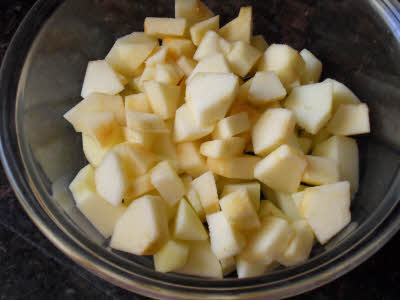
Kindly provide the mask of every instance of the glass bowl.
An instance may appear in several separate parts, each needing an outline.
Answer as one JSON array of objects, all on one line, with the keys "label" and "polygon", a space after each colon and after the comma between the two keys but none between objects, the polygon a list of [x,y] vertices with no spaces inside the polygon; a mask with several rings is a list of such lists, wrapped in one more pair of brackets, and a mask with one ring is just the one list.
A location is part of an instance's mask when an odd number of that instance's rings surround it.
[{"label": "glass bowl", "polygon": [[314,249],[311,259],[299,266],[277,270],[263,276],[239,280],[232,277],[221,280],[206,279],[174,274],[163,274],[154,271],[151,259],[112,251],[108,246],[108,241],[103,239],[77,210],[66,186],[85,162],[79,136],[61,116],[79,101],[80,89],[88,60],[103,59],[117,37],[135,31],[142,31],[144,16],[173,16],[173,0],[142,1],[120,0],[41,0],[36,3],[18,30],[8,50],[2,67],[0,84],[1,106],[1,158],[10,181],[22,205],[37,226],[63,252],[88,270],[117,285],[134,292],[156,298],[175,299],[204,299],[257,298],[272,299],[290,296],[315,288],[336,278],[355,267],[377,251],[400,227],[400,209],[397,205],[400,192],[400,76],[400,8],[397,1],[383,0],[333,1],[329,0],[241,1],[215,0],[205,1],[213,11],[221,15],[222,24],[236,15],[241,5],[254,5],[254,32],[264,34],[268,42],[287,43],[298,49],[307,48],[316,54],[324,63],[323,77],[332,77],[348,85],[370,108],[372,134],[357,138],[360,150],[361,174],[360,188],[352,204],[352,222],[336,237],[327,244]]}]

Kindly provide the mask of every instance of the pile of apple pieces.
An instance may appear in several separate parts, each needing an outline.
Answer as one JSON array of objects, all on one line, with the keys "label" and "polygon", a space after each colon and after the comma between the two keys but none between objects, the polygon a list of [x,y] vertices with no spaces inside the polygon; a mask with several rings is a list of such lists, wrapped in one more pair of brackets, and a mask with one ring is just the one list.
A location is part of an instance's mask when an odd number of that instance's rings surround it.
[{"label": "pile of apple pieces", "polygon": [[[359,186],[358,148],[355,140],[346,136],[370,132],[368,109],[345,85],[331,79],[319,82],[323,64],[306,48],[299,53],[287,45],[275,44],[268,46],[263,37],[252,35],[252,7],[241,7],[238,17],[220,28],[219,19],[199,0],[175,0],[175,18],[145,18],[144,33],[135,32],[118,39],[104,60],[89,62],[82,90],[83,100],[65,114],[65,118],[82,134],[84,152],[89,164],[80,171],[70,186],[78,208],[106,239],[111,236],[110,247],[138,255],[154,255],[155,270],[163,272],[175,271],[186,274],[219,278],[236,270],[239,278],[261,275],[277,265],[291,266],[304,262],[309,256],[315,239],[323,245],[350,223],[350,201]],[[266,200],[261,200],[261,191]]]}]

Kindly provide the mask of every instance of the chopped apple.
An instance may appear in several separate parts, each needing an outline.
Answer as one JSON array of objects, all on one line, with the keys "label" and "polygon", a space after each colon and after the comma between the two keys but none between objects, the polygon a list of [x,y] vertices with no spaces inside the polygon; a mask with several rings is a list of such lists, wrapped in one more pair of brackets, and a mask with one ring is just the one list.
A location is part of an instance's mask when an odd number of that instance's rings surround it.
[{"label": "chopped apple", "polygon": [[110,246],[115,249],[138,255],[151,255],[156,253],[164,244],[168,239],[168,226],[165,208],[160,197],[146,195],[132,202],[122,216],[118,220],[115,226],[110,243]]},{"label": "chopped apple", "polygon": [[183,171],[192,176],[197,177],[208,171],[208,170],[205,158],[200,154],[200,145],[195,142],[188,142],[184,143],[177,144],[177,151],[180,167]]},{"label": "chopped apple", "polygon": [[313,155],[320,156],[332,159],[338,162],[340,176],[340,180],[345,180],[350,182],[352,196],[358,190],[359,182],[359,156],[357,143],[353,138],[337,136],[333,136],[319,144],[316,145],[313,151]]},{"label": "chopped apple", "polygon": [[250,102],[255,105],[262,105],[271,103],[271,102],[280,100],[286,97],[286,91],[279,79],[277,75],[273,72],[257,72],[253,78],[250,87],[248,91],[248,98]]},{"label": "chopped apple", "polygon": [[149,150],[152,146],[155,140],[156,134],[154,134],[150,132],[145,132],[138,130],[133,130],[126,127],[124,127],[123,130],[125,139],[127,142],[140,144],[144,147]]},{"label": "chopped apple", "polygon": [[239,232],[234,229],[229,223],[223,212],[217,212],[212,214],[207,215],[207,221],[209,228],[210,236],[211,248],[213,252],[219,260],[225,259],[239,254],[245,246],[246,241],[243,235]]},{"label": "chopped apple", "polygon": [[186,19],[182,18],[166,18],[146,17],[144,23],[144,31],[147,35],[152,36],[159,38],[162,38],[167,36],[182,37],[184,36],[188,25]]},{"label": "chopped apple", "polygon": [[252,230],[256,229],[260,227],[260,221],[257,214],[256,210],[249,196],[248,192],[246,188],[241,188],[232,192],[225,196],[220,200],[220,204],[222,211],[227,219],[234,228],[241,231]]},{"label": "chopped apple", "polygon": [[168,119],[174,116],[179,101],[181,96],[181,88],[178,86],[160,82],[154,81],[147,81],[144,85],[147,98],[148,98],[152,109],[155,113],[163,119]]},{"label": "chopped apple", "polygon": [[187,86],[186,93],[186,100],[191,108],[197,122],[201,126],[205,126],[210,125],[224,118],[237,94],[239,85],[237,76],[233,74],[213,73],[198,73],[192,78]]},{"label": "chopped apple", "polygon": [[143,132],[164,133],[168,133],[169,131],[162,119],[158,115],[147,113],[139,112],[135,112],[127,110],[126,112],[127,126],[129,129],[143,131]]},{"label": "chopped apple", "polygon": [[125,197],[128,202],[137,198],[145,194],[154,190],[155,188],[151,182],[151,174],[150,172],[148,173],[134,178],[128,183],[128,187],[126,192]]},{"label": "chopped apple", "polygon": [[251,41],[251,45],[258,49],[259,51],[264,52],[266,51],[268,47],[268,43],[265,40],[263,36],[264,35],[256,35],[252,37]]},{"label": "chopped apple", "polygon": [[311,134],[316,134],[321,128],[325,126],[331,117],[332,105],[332,84],[328,82],[319,83],[311,84],[294,88],[285,101],[285,108],[292,110],[295,115],[297,124]]},{"label": "chopped apple", "polygon": [[263,57],[258,65],[258,71],[271,71],[275,72],[286,89],[291,89],[296,81],[300,81],[305,68],[305,63],[299,52],[292,48],[287,45],[281,44],[271,44],[265,52]]},{"label": "chopped apple", "polygon": [[154,254],[154,264],[156,271],[161,272],[169,272],[174,271],[181,268],[186,264],[189,254],[189,246],[182,242],[170,239],[158,252]]},{"label": "chopped apple", "polygon": [[[167,64],[157,64],[156,66],[155,77],[154,76],[156,82],[172,85],[176,88],[180,88],[176,85],[183,79],[184,75],[183,71],[175,64],[165,63]],[[147,81],[146,83],[145,81],[144,86],[145,88]]]},{"label": "chopped apple", "polygon": [[265,264],[257,262],[250,262],[246,260],[243,256],[244,255],[240,255],[236,257],[236,268],[238,276],[238,278],[245,278],[263,275],[264,274],[271,268],[276,265],[275,261],[269,264]]},{"label": "chopped apple", "polygon": [[218,15],[211,18],[198,23],[194,25],[190,28],[190,32],[191,38],[194,44],[194,45],[199,46],[201,41],[204,36],[208,31],[212,30],[217,32],[219,28],[219,15]]},{"label": "chopped apple", "polygon": [[272,201],[268,200],[261,200],[260,205],[259,213],[259,217],[261,220],[267,217],[272,216],[278,217],[280,218],[287,219],[287,217],[279,208],[274,205]]},{"label": "chopped apple", "polygon": [[248,96],[249,90],[252,82],[252,78],[248,80],[247,81],[240,85],[238,94],[236,103],[237,102],[240,103],[245,103],[247,102],[249,97]]},{"label": "chopped apple", "polygon": [[214,31],[210,30],[203,37],[200,44],[197,49],[193,57],[194,59],[198,61],[208,56],[214,55],[220,53],[227,55],[232,50],[232,45],[227,41],[221,37]]},{"label": "chopped apple", "polygon": [[150,105],[149,101],[145,93],[140,93],[136,94],[133,94],[125,97],[125,108],[126,110],[135,111],[139,112],[152,113],[152,109]]},{"label": "chopped apple", "polygon": [[219,53],[216,53],[218,54],[208,56],[204,58],[201,59],[196,66],[187,80],[186,83],[189,83],[192,78],[193,78],[195,74],[200,73],[231,73],[230,67],[229,66],[223,54]]},{"label": "chopped apple", "polygon": [[303,219],[301,212],[300,212],[298,207],[294,200],[294,199],[292,195],[294,194],[283,193],[285,192],[280,192],[274,191],[275,197],[274,201],[285,215],[287,220],[292,221],[290,222],[295,221]]},{"label": "chopped apple", "polygon": [[180,179],[175,170],[168,161],[162,161],[151,170],[151,181],[153,185],[157,190],[165,201],[171,206],[177,203],[182,198],[185,193],[185,189],[181,179]]},{"label": "chopped apple", "polygon": [[319,81],[322,71],[322,65],[321,61],[312,54],[309,50],[305,49],[303,49],[300,53],[305,63],[305,69],[303,74],[302,81],[305,84],[312,83],[316,83]]},{"label": "chopped apple", "polygon": [[205,213],[198,194],[192,185],[192,183],[186,193],[186,197],[193,208],[196,212],[202,223],[206,221],[205,214]]},{"label": "chopped apple", "polygon": [[190,275],[222,279],[223,275],[221,265],[218,259],[215,255],[211,249],[209,241],[194,241],[186,243],[189,244],[189,255],[186,262],[185,266],[176,272]]},{"label": "chopped apple", "polygon": [[138,87],[138,90],[144,92],[144,83],[147,81],[151,80],[155,80],[156,74],[156,65],[150,66],[146,66],[141,76],[137,83]]},{"label": "chopped apple", "polygon": [[[310,135],[312,140],[312,147],[315,147],[317,144],[321,143],[331,137],[332,135],[327,129],[326,127],[322,127],[315,135]],[[307,134],[308,133],[304,131],[303,134]]]},{"label": "chopped apple", "polygon": [[94,192],[96,191],[94,173],[94,168],[89,164],[88,164],[80,170],[72,181],[69,186],[69,188],[74,196],[74,197],[83,191],[90,190]]},{"label": "chopped apple", "polygon": [[225,139],[230,138],[236,135],[246,131],[250,129],[250,123],[249,118],[247,112],[240,112],[240,113],[232,115],[223,119],[218,122],[212,135],[214,139]]},{"label": "chopped apple", "polygon": [[328,158],[309,155],[306,154],[307,166],[302,178],[302,182],[312,185],[320,185],[334,183],[339,181],[339,171],[338,162],[332,159]]},{"label": "chopped apple", "polygon": [[242,155],[245,147],[245,139],[240,137],[229,137],[231,138],[216,140],[208,141],[201,144],[200,153],[205,156],[215,158],[223,158]]},{"label": "chopped apple", "polygon": [[210,18],[214,15],[212,11],[202,2],[198,0],[175,0],[175,18],[185,18],[189,25],[195,24],[202,21]]},{"label": "chopped apple", "polygon": [[184,56],[192,58],[196,50],[196,48],[192,41],[189,39],[170,37],[165,37],[162,41],[162,45],[164,46],[168,46],[168,54],[174,59],[176,59],[180,57],[180,56]]},{"label": "chopped apple", "polygon": [[247,190],[250,199],[256,211],[259,211],[260,205],[260,184],[257,182],[244,182],[246,183],[242,183],[228,184],[224,185],[221,197],[224,197],[233,192],[243,188]]},{"label": "chopped apple", "polygon": [[252,6],[246,7],[241,7],[238,15],[239,16],[234,19],[222,27],[219,31],[219,33],[222,37],[231,42],[242,41],[250,43],[253,31]]},{"label": "chopped apple", "polygon": [[177,153],[176,146],[173,142],[172,138],[170,134],[160,134],[156,136],[157,141],[158,142],[153,144],[151,151],[157,156],[159,160],[167,160],[176,171],[178,174],[182,172],[181,167],[180,169],[179,161]]},{"label": "chopped apple", "polygon": [[[167,45],[162,45],[164,46],[159,47],[156,52],[147,58],[145,62],[146,66],[154,66],[158,64],[162,64],[166,62],[167,56],[169,49]],[[138,75],[140,75],[143,73],[144,69],[144,64],[143,66],[143,70],[141,74]]]},{"label": "chopped apple", "polygon": [[361,102],[360,101],[356,95],[346,86],[344,84],[337,81],[333,79],[328,78],[323,81],[324,82],[328,82],[332,83],[333,88],[332,105],[332,111],[334,114],[341,104],[358,104]]},{"label": "chopped apple", "polygon": [[84,153],[86,158],[89,162],[89,163],[95,167],[96,167],[101,164],[102,161],[105,156],[110,149],[112,147],[101,147],[97,141],[88,135],[82,134],[82,144]]},{"label": "chopped apple", "polygon": [[[141,32],[134,32],[130,34],[122,37],[117,40],[108,54],[105,59],[112,67],[116,71],[128,77],[137,76],[138,72],[137,71],[146,59],[158,45],[157,39],[149,36]],[[98,73],[96,73],[96,80],[98,80]]]},{"label": "chopped apple", "polygon": [[176,62],[179,67],[181,68],[184,73],[186,77],[189,77],[191,75],[197,64],[198,63],[194,60],[185,56],[180,56],[182,57],[178,58]]},{"label": "chopped apple", "polygon": [[228,275],[235,271],[236,267],[236,262],[234,257],[230,257],[220,260],[220,262],[222,270],[224,276]]},{"label": "chopped apple", "polygon": [[312,231],[310,227],[305,220],[300,220],[292,223],[295,233],[294,237],[289,244],[287,248],[278,259],[279,263],[287,267],[299,264],[307,260],[311,252],[314,240],[314,236]]},{"label": "chopped apple", "polygon": [[174,237],[180,240],[207,240],[208,236],[207,232],[198,216],[194,210],[187,202],[184,198],[180,201],[173,228]]},{"label": "chopped apple", "polygon": [[213,173],[209,171],[200,176],[193,180],[192,184],[199,197],[199,199],[206,215],[214,213],[220,211],[219,201],[218,196],[215,180]]},{"label": "chopped apple", "polygon": [[255,165],[262,159],[258,157],[250,155],[243,155],[243,156],[227,158],[223,159],[219,159],[207,158],[207,164],[210,170],[219,175],[230,178],[243,179],[254,179],[254,171]]},{"label": "chopped apple", "polygon": [[282,254],[288,246],[294,234],[294,231],[290,225],[285,219],[272,216],[270,216],[263,219],[259,230],[255,231],[249,238],[246,246],[241,254],[245,260],[249,262],[265,264],[270,264]]},{"label": "chopped apple", "polygon": [[339,106],[334,115],[330,121],[327,126],[328,131],[335,135],[352,135],[370,133],[369,112],[368,106],[364,103],[360,104],[343,104]]},{"label": "chopped apple", "polygon": [[275,108],[271,109],[267,109],[258,120],[255,124],[252,130],[252,141],[255,154],[264,156],[270,153],[289,140],[290,136],[294,130],[295,122],[294,114],[290,110],[279,108]]},{"label": "chopped apple", "polygon": [[233,45],[232,49],[227,56],[227,59],[234,73],[242,77],[245,77],[256,63],[262,54],[258,49],[245,42],[241,41],[236,41]]},{"label": "chopped apple", "polygon": [[291,193],[296,192],[300,184],[301,179],[307,165],[307,162],[302,153],[286,145],[282,145],[254,166],[254,177],[258,179],[265,184],[277,191]]},{"label": "chopped apple", "polygon": [[95,179],[96,189],[99,195],[101,196],[112,205],[117,206],[120,204],[123,197],[127,189],[128,185],[122,160],[120,158],[114,151],[110,150],[104,158],[102,162],[96,170],[95,173]]},{"label": "chopped apple", "polygon": [[338,183],[309,188],[305,189],[303,200],[301,203],[301,212],[311,227],[316,237],[321,244],[325,244],[330,239],[345,227],[351,221],[350,206],[350,185],[348,181],[338,182]]}]

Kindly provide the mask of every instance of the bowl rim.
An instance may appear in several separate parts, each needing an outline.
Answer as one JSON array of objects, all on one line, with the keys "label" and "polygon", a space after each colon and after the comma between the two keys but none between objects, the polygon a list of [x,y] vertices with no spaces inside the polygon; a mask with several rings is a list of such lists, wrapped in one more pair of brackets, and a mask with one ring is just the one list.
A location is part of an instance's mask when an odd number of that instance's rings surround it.
[{"label": "bowl rim", "polygon": [[[1,130],[0,143],[0,156],[4,170],[20,203],[30,218],[46,237],[59,249],[73,260],[94,274],[116,285],[140,294],[156,298],[179,299],[201,299],[205,297],[223,299],[238,298],[238,295],[232,294],[225,295],[215,291],[207,290],[200,292],[195,290],[174,288],[167,285],[157,286],[150,281],[137,278],[135,280],[127,279],[121,271],[104,261],[84,247],[64,231],[37,201],[38,195],[29,179],[23,160],[19,151],[18,142],[12,133],[15,129],[15,109],[13,105],[17,96],[18,85],[26,58],[32,44],[42,26],[58,6],[64,2],[63,0],[40,0],[35,3],[18,28],[5,54],[0,71],[0,95],[3,99],[1,106],[0,126]],[[344,254],[335,258],[335,264],[330,262],[303,278],[296,278],[287,286],[272,286],[267,295],[263,290],[255,289],[240,295],[245,298],[260,298],[265,296],[272,299],[291,296],[316,288],[333,280],[356,267],[380,249],[400,228],[400,208],[398,204],[386,217],[375,231],[374,235],[370,234]],[[395,22],[390,26],[394,29],[400,22],[400,5],[394,0],[379,0],[381,12],[388,15],[388,22]],[[8,114],[10,105],[14,114]],[[400,194],[398,189],[395,189],[395,196]],[[14,57],[16,52],[21,54],[18,58]],[[28,39],[27,32],[31,33]],[[396,180],[399,184],[400,187],[400,180]]]}]

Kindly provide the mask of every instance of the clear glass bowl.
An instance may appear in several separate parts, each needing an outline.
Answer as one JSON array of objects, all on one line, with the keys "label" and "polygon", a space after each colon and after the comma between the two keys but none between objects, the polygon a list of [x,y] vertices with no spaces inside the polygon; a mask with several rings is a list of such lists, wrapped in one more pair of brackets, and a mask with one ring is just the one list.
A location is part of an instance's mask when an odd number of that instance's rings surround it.
[{"label": "clear glass bowl", "polygon": [[263,33],[269,42],[285,42],[299,49],[308,48],[324,62],[324,77],[333,77],[351,87],[360,98],[368,103],[371,111],[372,134],[358,138],[361,160],[361,186],[352,205],[352,222],[346,229],[325,246],[315,248],[311,259],[299,266],[277,270],[263,276],[239,280],[232,277],[220,281],[173,274],[164,274],[153,271],[151,259],[112,251],[104,240],[75,208],[67,187],[70,180],[85,163],[80,138],[61,116],[79,101],[80,89],[88,60],[102,59],[118,36],[135,31],[142,31],[144,16],[173,16],[173,1],[87,0],[42,0],[37,2],[18,30],[9,48],[1,70],[0,90],[1,100],[1,158],[10,181],[22,205],[35,223],[50,240],[67,255],[87,269],[107,280],[126,289],[155,298],[182,299],[204,299],[255,298],[272,299],[290,296],[315,288],[336,278],[355,267],[374,253],[400,228],[400,209],[397,205],[400,192],[400,89],[400,8],[397,1],[385,0],[354,1],[308,0],[263,1],[215,0],[205,1],[222,19],[222,24],[236,14],[240,5],[254,5],[255,33]]}]

